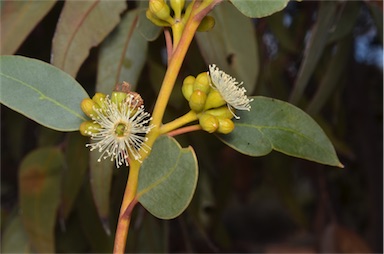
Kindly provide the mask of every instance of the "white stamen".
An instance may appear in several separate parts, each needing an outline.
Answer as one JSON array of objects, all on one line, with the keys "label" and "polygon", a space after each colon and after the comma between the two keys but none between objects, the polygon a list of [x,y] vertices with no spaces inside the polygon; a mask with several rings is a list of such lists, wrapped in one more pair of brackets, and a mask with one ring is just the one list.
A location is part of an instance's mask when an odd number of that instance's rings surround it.
[{"label": "white stamen", "polygon": [[97,132],[89,131],[91,135],[91,139],[95,141],[94,143],[85,145],[92,151],[97,149],[101,154],[97,161],[101,162],[101,158],[106,159],[110,157],[112,162],[115,158],[117,168],[125,164],[127,167],[129,164],[129,154],[132,155],[135,160],[141,160],[140,150],[147,152],[151,148],[144,143],[147,139],[145,136],[154,126],[148,124],[151,120],[150,114],[144,111],[144,106],[137,107],[137,101],[133,99],[133,95],[128,95],[127,100],[117,105],[110,100],[108,96],[105,99],[103,109],[98,108],[94,108],[95,112],[97,112],[97,116],[92,116],[92,120],[100,126],[100,128],[95,127],[91,128]]},{"label": "white stamen", "polygon": [[241,117],[236,116],[230,107],[240,110],[245,110],[250,111],[251,107],[249,103],[253,101],[253,99],[249,99],[246,94],[246,89],[241,86],[243,82],[240,83],[236,81],[237,80],[219,69],[215,64],[211,64],[213,65],[209,65],[209,74],[214,87],[219,91],[223,98],[227,103],[230,110],[236,119],[238,119]]}]

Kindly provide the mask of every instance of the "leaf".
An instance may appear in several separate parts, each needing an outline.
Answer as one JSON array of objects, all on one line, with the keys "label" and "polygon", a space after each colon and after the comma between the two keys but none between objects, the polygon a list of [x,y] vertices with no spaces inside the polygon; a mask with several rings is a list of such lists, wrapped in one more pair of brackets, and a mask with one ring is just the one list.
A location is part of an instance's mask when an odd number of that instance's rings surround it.
[{"label": "leaf", "polygon": [[290,0],[230,0],[235,7],[246,16],[253,18],[260,18],[271,15],[272,14],[276,12],[280,11],[286,7],[289,1]]},{"label": "leaf", "polygon": [[162,28],[153,24],[146,16],[146,9],[140,9],[139,14],[138,26],[137,27],[141,35],[148,41],[154,41],[158,38],[162,31]]},{"label": "leaf", "polygon": [[138,4],[137,8],[139,11],[139,16],[138,25],[137,27],[141,35],[148,41],[155,41],[159,36],[163,30],[163,27],[160,27],[152,23],[146,16],[146,10],[148,9],[149,5],[149,1],[138,1],[137,6]]},{"label": "leaf", "polygon": [[357,17],[358,17],[361,5],[362,4],[356,1],[345,1],[347,2],[342,2],[342,4],[337,14],[337,20],[332,28],[327,41],[328,44],[336,42],[346,36],[352,33],[352,30],[355,26]]},{"label": "leaf", "polygon": [[113,249],[113,238],[107,233],[98,219],[98,214],[95,205],[93,201],[90,187],[89,182],[85,182],[85,184],[83,185],[76,203],[76,213],[78,214],[82,229],[88,241],[91,246],[91,253],[111,253]]},{"label": "leaf", "polygon": [[70,215],[65,221],[60,222],[60,230],[56,230],[55,235],[56,239],[55,246],[56,253],[84,253],[89,252],[89,244],[81,227],[82,223],[76,210],[75,212]]},{"label": "leaf", "polygon": [[[292,25],[288,27],[283,22],[286,15],[284,12],[279,12],[266,18],[267,23],[269,28],[278,41],[280,50],[278,50],[278,55],[282,51],[288,50],[291,53],[300,54],[301,50],[302,50],[301,45],[298,44],[299,40],[301,42],[298,38],[299,37],[296,31],[300,29],[294,29],[295,25]],[[296,19],[299,19],[299,15],[297,14]],[[295,19],[291,22],[295,24]]]},{"label": "leaf", "polygon": [[98,163],[98,158],[100,157],[101,153],[97,150],[90,152],[90,178],[91,188],[97,211],[106,232],[110,234],[109,214],[110,210],[110,193],[113,173],[114,165],[114,161],[106,160],[102,160]]},{"label": "leaf", "polygon": [[42,127],[44,126],[39,126],[37,129],[39,134],[37,138],[37,147],[41,147],[54,146],[62,141],[63,137],[65,134],[62,132],[56,131],[48,128]]},{"label": "leaf", "polygon": [[326,71],[323,76],[320,83],[315,95],[309,104],[306,111],[309,114],[314,115],[318,113],[322,108],[331,96],[334,91],[344,83],[339,80],[341,80],[347,66],[351,50],[352,44],[352,40],[351,36],[348,36],[337,42],[334,52],[331,58],[328,62]]},{"label": "leaf", "polygon": [[308,227],[308,219],[303,208],[303,200],[309,200],[313,193],[307,189],[307,183],[301,179],[299,179],[292,173],[298,165],[291,158],[279,153],[273,153],[269,155],[268,162],[268,166],[267,170],[264,170],[264,176],[268,183],[268,187],[272,189],[275,194],[276,192],[276,197],[284,206],[284,210],[290,214],[290,216],[298,226],[304,228]]},{"label": "leaf", "polygon": [[262,156],[267,154],[274,150],[281,152],[288,155],[333,166],[344,167],[339,161],[332,145],[328,138],[316,122],[302,110],[286,102],[261,96],[256,96],[251,104],[252,108],[250,112],[237,112],[240,120],[235,121],[235,128],[233,132],[227,135],[220,135],[219,138],[225,143],[239,152],[252,156]]},{"label": "leaf", "polygon": [[137,28],[138,18],[138,11],[130,11],[124,15],[120,23],[101,45],[99,53],[99,58],[96,91],[109,94],[113,90],[116,84],[126,81],[132,85],[131,89],[134,90],[136,84],[145,62],[147,53],[148,43],[140,34]]},{"label": "leaf", "polygon": [[[147,59],[146,67],[146,71],[152,88],[155,91],[160,91],[162,83],[158,81],[163,79],[165,75],[166,71],[166,66],[152,59]],[[185,106],[185,99],[182,93],[181,89],[174,89],[169,100],[169,105],[174,108],[179,108]],[[181,87],[183,79],[178,78],[175,82],[175,87]],[[175,119],[178,116],[174,115]]]},{"label": "leaf", "polygon": [[[7,147],[7,151],[13,159],[17,161],[21,160],[25,154],[24,153],[25,145],[24,147],[25,141],[25,133],[27,133],[27,128],[29,128],[28,122],[29,122],[27,118],[18,113],[11,110],[6,110],[6,108],[2,106],[1,112],[3,119],[7,119],[6,121],[2,121],[1,126],[3,133],[7,133],[5,138],[3,138],[3,144],[8,143]],[[4,140],[12,140],[9,142]],[[1,90],[0,95],[1,97]]]},{"label": "leaf", "polygon": [[79,134],[81,133],[70,133],[68,136],[65,156],[66,160],[66,168],[64,172],[63,171],[62,191],[61,212],[64,218],[67,219],[72,209],[74,202],[83,183],[84,177],[88,167],[89,153],[88,149],[84,146],[87,142],[87,138]]},{"label": "leaf", "polygon": [[21,214],[23,223],[31,243],[33,249],[37,252],[53,253],[55,250],[54,232],[56,217],[56,213],[60,202],[61,180],[61,174],[64,163],[63,157],[59,149],[53,148],[44,148],[33,151],[27,155],[20,165],[19,180],[19,194]]},{"label": "leaf", "polygon": [[66,1],[60,16],[53,39],[52,46],[52,54],[51,63],[60,68],[74,77],[77,73],[81,65],[87,57],[91,48],[98,45],[113,29],[120,22],[120,13],[126,9],[125,1],[119,0],[112,1],[104,0],[76,1]]},{"label": "leaf", "polygon": [[[166,253],[170,251],[167,247],[168,240],[169,230],[167,230],[167,221],[160,220],[145,211],[140,211],[139,209],[138,213],[140,217],[136,217],[134,221],[140,221],[140,227],[136,227],[131,229],[129,236],[127,239],[126,249],[126,253]],[[143,210],[145,208],[139,207]]]},{"label": "leaf", "polygon": [[329,30],[333,23],[336,11],[337,3],[330,1],[321,1],[317,21],[311,33],[310,39],[306,47],[305,51],[305,55],[300,67],[299,73],[297,78],[295,82],[294,88],[291,94],[290,103],[297,104],[301,98],[308,83],[315,69],[325,47],[327,43]]},{"label": "leaf", "polygon": [[2,234],[2,238],[1,251],[3,253],[32,253],[32,252],[29,240],[21,221],[20,215],[14,215],[5,229]]},{"label": "leaf", "polygon": [[0,53],[1,55],[14,54],[29,34],[43,18],[52,8],[56,2],[55,0],[49,0],[43,1],[31,0],[29,1],[2,1],[0,6],[1,10],[0,21],[1,19],[1,42]]},{"label": "leaf", "polygon": [[244,82],[244,86],[251,94],[256,85],[259,69],[259,58],[257,48],[258,48],[253,25],[251,19],[245,17],[226,1],[216,7],[212,13],[216,23],[215,26],[211,31],[203,33],[197,33],[196,38],[201,52],[204,59],[207,64],[216,64],[222,70],[239,80]]},{"label": "leaf", "polygon": [[1,66],[0,75],[0,102],[13,110],[18,112],[42,125],[55,130],[64,131],[73,131],[78,130],[81,122],[87,120],[80,107],[81,101],[88,96],[86,92],[79,83],[66,73],[49,64],[38,60],[20,56],[0,56],[0,62]]},{"label": "leaf", "polygon": [[162,136],[157,139],[153,147],[150,155],[142,164],[139,175],[138,192],[137,196],[140,203],[153,215],[162,219],[171,219],[177,217],[186,209],[192,198],[196,187],[198,176],[198,171],[197,160],[194,152],[191,147],[185,148],[181,148],[175,139],[167,136]]}]

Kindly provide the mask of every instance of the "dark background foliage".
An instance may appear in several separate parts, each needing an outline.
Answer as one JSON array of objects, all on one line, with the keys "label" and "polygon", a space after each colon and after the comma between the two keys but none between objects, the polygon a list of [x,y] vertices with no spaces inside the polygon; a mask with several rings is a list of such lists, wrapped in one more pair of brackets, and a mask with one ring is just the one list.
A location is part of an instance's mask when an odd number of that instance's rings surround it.
[{"label": "dark background foliage", "polygon": [[[377,11],[382,16],[382,2],[356,2],[358,10],[356,15],[346,18],[352,27],[327,44],[313,73],[303,96],[296,104],[309,112],[324,129],[332,141],[345,168],[341,169],[293,158],[274,152],[264,157],[253,158],[242,155],[223,144],[213,136],[203,133],[194,133],[178,137],[179,142],[185,145],[191,144],[196,151],[199,163],[199,182],[193,201],[186,211],[178,218],[168,221],[162,221],[155,218],[139,206],[135,211],[128,240],[127,251],[134,252],[372,252],[383,252],[383,134],[382,130],[383,82],[383,44],[381,20],[376,18]],[[268,17],[254,20],[255,35],[257,36],[260,67],[258,80],[254,95],[262,95],[289,101],[301,65],[305,56],[305,47],[316,23],[320,2],[305,1],[300,3],[291,2],[285,10]],[[38,147],[64,144],[70,135],[47,129],[3,106],[1,112],[1,232],[6,229],[7,223],[18,209],[18,168],[25,155]],[[66,220],[58,219],[56,229],[56,248],[58,252],[109,252],[113,237],[106,234],[98,218],[89,185],[89,178],[86,174],[74,210]],[[15,54],[50,61],[52,39],[63,2],[58,2],[43,20],[37,25]],[[160,66],[162,71],[166,68],[161,53],[164,49],[164,40],[162,34],[156,41],[150,42],[147,60],[139,80],[137,89],[146,101],[147,108],[150,112],[156,98],[157,86],[147,73],[154,73],[154,66]],[[339,71],[340,75],[323,102],[314,107],[309,107],[328,70],[332,53],[336,44],[345,48],[347,57]],[[90,94],[94,93],[99,48],[95,46],[81,68],[76,78]],[[128,171],[118,170],[114,173],[111,194],[111,228],[113,233]],[[201,72],[207,69],[195,40],[187,55],[180,77]],[[171,99],[166,118],[171,119],[187,111],[187,105],[181,106],[177,91]],[[227,55],[227,62],[231,64],[233,56]],[[341,17],[336,16],[334,23],[341,22]],[[130,3],[128,8],[135,8],[134,4]],[[345,4],[337,8],[347,8]],[[245,47],[243,54],[248,54]]]}]

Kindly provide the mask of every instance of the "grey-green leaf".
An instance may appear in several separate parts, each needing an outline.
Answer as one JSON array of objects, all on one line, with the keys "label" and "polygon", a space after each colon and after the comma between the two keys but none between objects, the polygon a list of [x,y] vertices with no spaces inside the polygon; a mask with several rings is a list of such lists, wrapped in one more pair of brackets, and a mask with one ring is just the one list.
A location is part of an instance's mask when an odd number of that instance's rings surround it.
[{"label": "grey-green leaf", "polygon": [[229,3],[223,2],[213,10],[212,15],[215,19],[215,26],[210,32],[200,32],[195,35],[201,52],[207,64],[216,64],[219,68],[240,81],[244,81],[244,86],[250,94],[255,88],[259,70],[259,61],[257,41],[254,32],[254,27],[251,19],[245,17]]},{"label": "grey-green leaf", "polygon": [[20,165],[19,176],[19,196],[22,221],[33,249],[37,253],[53,253],[55,249],[54,229],[60,200],[61,182],[61,174],[64,167],[64,159],[60,150],[56,148],[43,148],[33,151],[26,156]]},{"label": "grey-green leaf", "polygon": [[139,18],[139,13],[136,9],[125,14],[117,27],[107,38],[101,45],[99,55],[96,90],[99,92],[103,92],[108,94],[113,90],[115,85],[125,80],[133,86],[131,88],[133,91],[145,62],[147,53],[148,43],[140,34],[138,31],[137,26]]},{"label": "grey-green leaf", "polygon": [[306,111],[311,115],[315,115],[319,112],[329,99],[334,91],[343,84],[342,79],[343,74],[345,71],[351,50],[352,44],[352,40],[351,36],[347,36],[336,43],[334,50],[335,54],[332,54],[331,58],[327,64],[327,69],[323,75],[317,91],[307,107]]},{"label": "grey-green leaf", "polygon": [[90,0],[86,1],[65,1],[64,6],[60,14],[55,33],[52,42],[52,46],[51,63],[75,77],[82,64],[89,54],[91,48],[98,45],[113,29],[120,22],[120,15],[126,8],[126,1],[122,0],[116,0],[112,1],[104,0]]},{"label": "grey-green leaf", "polygon": [[0,16],[1,24],[1,42],[0,53],[1,55],[14,54],[29,34],[52,8],[55,4],[57,0],[47,0],[43,1],[37,0],[30,0],[28,1],[2,1],[0,7],[1,12]]},{"label": "grey-green leaf", "polygon": [[261,18],[267,16],[268,16],[285,8],[289,1],[290,0],[230,0],[235,7],[246,16],[254,18]]},{"label": "grey-green leaf", "polygon": [[349,34],[351,34],[356,22],[361,7],[361,3],[357,1],[347,1],[340,3],[341,7],[340,6],[336,15],[337,19],[332,27],[328,37],[328,44],[336,42]]},{"label": "grey-green leaf", "polygon": [[86,173],[88,165],[89,150],[84,146],[88,139],[77,132],[72,132],[67,137],[67,146],[65,156],[67,164],[67,169],[63,172],[62,185],[62,190],[61,194],[62,198],[60,210],[63,218],[67,219],[72,209],[80,189],[83,184]]},{"label": "grey-green leaf", "polygon": [[295,82],[294,88],[290,96],[290,102],[297,105],[302,97],[306,87],[319,61],[326,46],[328,39],[329,31],[334,21],[335,15],[337,8],[337,3],[332,1],[321,1],[318,16],[316,23],[311,33],[311,36],[307,46],[306,46],[304,59],[301,64],[298,76]]},{"label": "grey-green leaf", "polygon": [[167,136],[162,136],[157,139],[153,147],[150,155],[143,163],[141,167],[139,177],[138,192],[137,196],[140,203],[153,215],[162,219],[171,219],[177,217],[186,209],[192,198],[196,187],[198,176],[198,169],[197,160],[194,152],[191,147],[185,148],[181,148],[175,139]]},{"label": "grey-green leaf", "polygon": [[139,12],[139,18],[137,27],[141,35],[148,41],[153,41],[157,39],[163,30],[163,27],[161,27],[157,26],[150,21],[146,16],[146,9],[147,11],[149,5],[149,1],[138,1],[138,6],[137,8]]},{"label": "grey-green leaf", "polygon": [[90,169],[90,178],[91,188],[94,200],[98,214],[105,230],[109,235],[110,229],[109,220],[108,220],[110,213],[110,195],[113,173],[114,165],[114,161],[108,160],[102,160],[98,163],[98,159],[102,154],[96,150],[90,153],[90,163],[89,161]]},{"label": "grey-green leaf", "polygon": [[3,253],[32,253],[29,239],[24,227],[22,223],[20,215],[14,214],[10,219],[2,234],[2,238],[1,251]]},{"label": "grey-green leaf", "polygon": [[252,156],[263,156],[275,150],[291,156],[305,159],[328,165],[343,167],[339,160],[332,144],[321,128],[310,116],[300,109],[289,103],[275,99],[260,96],[256,96],[251,104],[252,109],[249,113],[248,111],[236,112],[240,119],[235,121],[235,128],[233,132],[227,135],[220,135],[219,138],[231,147],[242,153]]},{"label": "grey-green leaf", "polygon": [[0,62],[1,66],[0,75],[0,102],[6,106],[18,112],[42,125],[55,130],[64,131],[73,131],[78,130],[81,122],[86,120],[85,116],[81,110],[80,105],[81,101],[89,96],[79,83],[66,73],[55,67],[39,60],[20,56],[0,56]]},{"label": "grey-green leaf", "polygon": [[141,35],[148,41],[153,41],[157,39],[160,35],[162,31],[162,28],[153,24],[146,16],[146,9],[143,9],[139,10],[139,18],[137,27]]}]

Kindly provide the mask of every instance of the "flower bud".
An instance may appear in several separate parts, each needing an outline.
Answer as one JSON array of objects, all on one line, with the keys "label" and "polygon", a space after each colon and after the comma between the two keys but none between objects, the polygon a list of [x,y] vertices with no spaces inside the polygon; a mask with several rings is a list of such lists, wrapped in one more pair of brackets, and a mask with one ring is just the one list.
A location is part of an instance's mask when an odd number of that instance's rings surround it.
[{"label": "flower bud", "polygon": [[206,101],[207,97],[206,93],[205,93],[200,90],[195,90],[192,94],[189,101],[189,105],[192,110],[196,112],[201,112],[204,108]]},{"label": "flower bud", "polygon": [[100,108],[104,108],[105,106],[104,107],[104,103],[106,96],[106,95],[102,93],[96,93],[92,98],[92,99]]},{"label": "flower bud", "polygon": [[151,10],[148,9],[146,12],[146,17],[153,23],[157,26],[164,27],[169,26],[171,25],[167,22],[156,17],[151,11]]},{"label": "flower bud", "polygon": [[88,117],[93,118],[91,117],[95,117],[99,114],[95,111],[96,108],[100,108],[99,107],[93,100],[89,98],[86,98],[82,100],[81,104],[81,108],[82,110]]},{"label": "flower bud", "polygon": [[205,113],[210,114],[217,117],[231,119],[234,117],[233,114],[227,106],[223,106],[221,107],[212,109],[205,111]]},{"label": "flower bud", "polygon": [[[128,96],[131,96],[132,100],[132,105],[136,108],[137,108],[143,105],[144,103],[143,99],[142,98],[139,93],[133,92],[132,91],[128,93]],[[129,98],[125,99],[128,100],[128,99]]]},{"label": "flower bud", "polygon": [[233,121],[227,118],[218,118],[219,126],[217,130],[217,132],[224,134],[227,134],[233,131],[235,127]]},{"label": "flower bud", "polygon": [[119,106],[126,98],[127,97],[127,93],[123,92],[113,91],[112,94],[111,99],[112,103],[114,103]]},{"label": "flower bud", "polygon": [[192,76],[189,76],[185,78],[183,82],[182,89],[183,96],[185,97],[187,101],[189,101],[191,96],[193,92],[193,87],[195,80],[196,79]]},{"label": "flower bud", "polygon": [[171,24],[173,23],[173,20],[170,15],[170,9],[169,7],[164,0],[150,0],[149,5],[149,9],[158,19],[166,21]]},{"label": "flower bud", "polygon": [[186,0],[170,0],[170,4],[172,9],[174,10],[175,16],[178,20],[181,16],[181,14],[184,7],[185,1]]},{"label": "flower bud", "polygon": [[211,16],[205,16],[199,25],[197,29],[197,31],[201,32],[205,32],[210,30],[214,27],[215,23],[215,19]]},{"label": "flower bud", "polygon": [[123,83],[118,83],[116,84],[114,90],[112,91],[120,92],[129,93],[131,90],[131,84],[125,81],[121,82]]},{"label": "flower bud", "polygon": [[83,122],[82,122],[79,128],[80,133],[84,136],[90,136],[94,133],[98,133],[100,128],[101,128],[99,124],[95,123],[92,121],[85,121]]},{"label": "flower bud", "polygon": [[195,80],[193,89],[196,90],[200,90],[208,94],[209,91],[211,87],[210,86],[210,81],[207,72],[203,72],[198,75]]},{"label": "flower bud", "polygon": [[182,22],[185,24],[189,18],[190,14],[191,14],[194,2],[190,2],[188,5],[182,18]]},{"label": "flower bud", "polygon": [[129,116],[132,117],[135,115],[139,108],[143,105],[143,101],[140,95],[138,93],[137,96],[139,97],[136,97],[132,94],[128,94],[127,98],[125,99],[124,103],[130,103],[127,101],[131,100],[131,103],[129,104],[130,112]]},{"label": "flower bud", "polygon": [[219,123],[218,119],[214,116],[209,114],[202,114],[199,119],[199,123],[203,130],[208,132],[211,133],[215,132],[218,128],[219,127]]},{"label": "flower bud", "polygon": [[211,89],[207,97],[207,100],[204,109],[205,110],[213,108],[217,108],[222,106],[226,104],[226,102],[223,98],[219,91],[215,89]]}]

